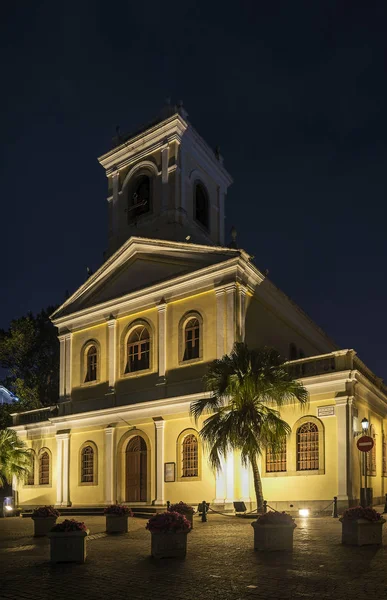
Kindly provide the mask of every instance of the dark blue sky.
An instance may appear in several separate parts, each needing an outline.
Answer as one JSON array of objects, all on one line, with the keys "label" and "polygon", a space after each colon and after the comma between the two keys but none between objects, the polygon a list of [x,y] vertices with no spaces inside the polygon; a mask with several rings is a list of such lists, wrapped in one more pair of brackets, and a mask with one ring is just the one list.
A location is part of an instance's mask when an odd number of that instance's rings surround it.
[{"label": "dark blue sky", "polygon": [[182,98],[192,123],[212,147],[219,143],[227,168],[235,180],[227,199],[227,227],[237,226],[239,244],[255,256],[258,267],[270,270],[269,276],[345,349],[353,347],[372,370],[387,379],[386,181],[387,163],[386,3],[330,0],[232,3],[220,2],[78,2],[55,3],[46,1],[9,3],[2,13],[1,32],[1,225],[2,265],[1,272],[0,327],[7,327],[10,319],[63,300],[66,288],[71,292],[86,279],[86,266],[99,267],[106,244],[106,177],[96,158],[109,149],[118,123],[124,133],[156,116],[168,95],[176,102]]}]

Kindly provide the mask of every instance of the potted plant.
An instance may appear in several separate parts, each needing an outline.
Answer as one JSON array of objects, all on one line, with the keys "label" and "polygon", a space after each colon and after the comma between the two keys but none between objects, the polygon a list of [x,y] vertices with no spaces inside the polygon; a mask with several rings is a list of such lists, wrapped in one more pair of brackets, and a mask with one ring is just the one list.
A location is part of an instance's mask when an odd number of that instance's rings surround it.
[{"label": "potted plant", "polygon": [[111,534],[119,533],[119,534],[128,532],[128,517],[132,517],[133,513],[129,507],[123,505],[115,504],[106,507],[104,511],[106,518],[106,533]]},{"label": "potted plant", "polygon": [[359,545],[382,544],[382,526],[386,522],[382,515],[370,507],[365,508],[358,506],[345,510],[340,520],[342,524],[342,544],[349,545]]},{"label": "potted plant", "polygon": [[31,517],[34,523],[34,537],[46,536],[51,529],[55,524],[57,519],[61,514],[52,506],[43,506],[35,509],[34,510]]},{"label": "potted plant", "polygon": [[193,527],[193,518],[194,508],[191,506],[181,501],[179,503],[171,504],[169,506],[168,510],[172,512],[176,512],[183,515],[189,521],[191,525],[191,530]]},{"label": "potted plant", "polygon": [[48,534],[50,541],[50,559],[52,563],[65,562],[71,562],[84,563],[86,559],[86,538],[90,531],[86,527],[85,523],[77,521],[73,519],[67,519],[55,525]]},{"label": "potted plant", "polygon": [[151,555],[157,559],[174,557],[179,558],[185,558],[187,549],[187,535],[191,529],[191,525],[184,515],[177,512],[169,511],[163,513],[159,513],[150,518],[145,528],[151,533]]},{"label": "potted plant", "polygon": [[288,551],[293,551],[293,533],[296,526],[293,518],[288,514],[284,512],[271,511],[264,514],[251,524],[254,529],[254,549],[261,551],[277,551],[281,550]]}]

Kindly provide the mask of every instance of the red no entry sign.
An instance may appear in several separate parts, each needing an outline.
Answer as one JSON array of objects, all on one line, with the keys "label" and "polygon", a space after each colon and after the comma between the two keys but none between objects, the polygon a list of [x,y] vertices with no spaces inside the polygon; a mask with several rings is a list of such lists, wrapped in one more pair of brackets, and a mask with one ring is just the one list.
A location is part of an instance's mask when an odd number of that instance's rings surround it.
[{"label": "red no entry sign", "polygon": [[373,448],[374,444],[374,439],[369,436],[363,436],[358,439],[357,443],[357,447],[360,451],[364,452],[368,452]]}]

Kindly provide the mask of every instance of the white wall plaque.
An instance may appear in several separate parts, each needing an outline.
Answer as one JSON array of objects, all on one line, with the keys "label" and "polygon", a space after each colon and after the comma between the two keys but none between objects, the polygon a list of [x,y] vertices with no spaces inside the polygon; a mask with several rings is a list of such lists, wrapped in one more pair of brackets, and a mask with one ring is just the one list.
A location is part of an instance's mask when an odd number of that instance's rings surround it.
[{"label": "white wall plaque", "polygon": [[331,406],[326,406],[318,407],[318,417],[334,416],[335,414],[335,406],[333,405],[329,405]]}]

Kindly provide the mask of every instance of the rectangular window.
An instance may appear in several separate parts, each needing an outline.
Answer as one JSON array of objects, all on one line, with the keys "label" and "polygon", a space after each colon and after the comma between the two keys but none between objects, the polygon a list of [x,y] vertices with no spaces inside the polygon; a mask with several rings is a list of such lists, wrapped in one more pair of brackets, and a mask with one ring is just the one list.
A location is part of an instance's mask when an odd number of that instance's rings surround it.
[{"label": "rectangular window", "polygon": [[286,445],[286,440],[284,440],[281,445],[280,451],[276,453],[272,453],[269,449],[266,452],[266,473],[279,472],[286,472],[287,468]]}]

